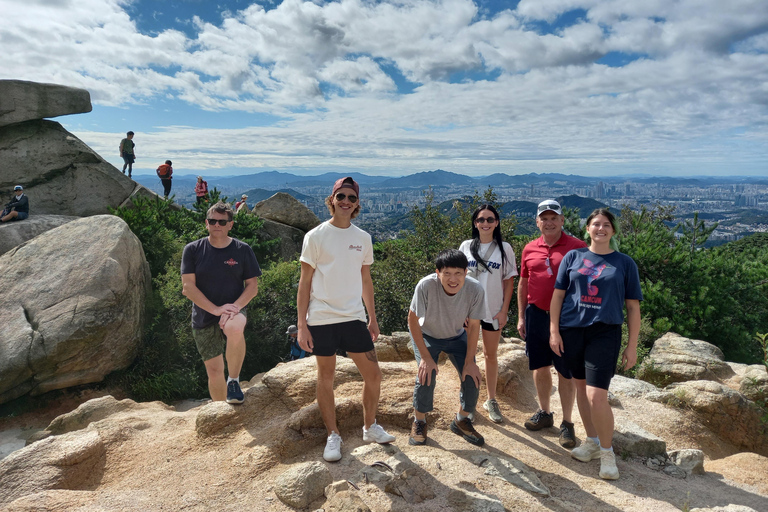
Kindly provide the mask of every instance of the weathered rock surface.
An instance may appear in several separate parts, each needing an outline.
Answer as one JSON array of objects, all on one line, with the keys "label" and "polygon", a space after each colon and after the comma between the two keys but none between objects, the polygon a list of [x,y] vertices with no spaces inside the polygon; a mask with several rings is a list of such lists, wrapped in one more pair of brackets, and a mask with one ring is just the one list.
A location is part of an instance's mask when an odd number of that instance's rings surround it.
[{"label": "weathered rock surface", "polygon": [[662,455],[666,457],[666,443],[658,437],[648,432],[633,422],[627,421],[617,421],[614,428],[613,444],[617,454],[625,451],[631,454],[646,457],[652,457],[658,455]]},{"label": "weathered rock surface", "polygon": [[747,367],[745,372],[741,378],[739,385],[739,392],[749,399],[755,402],[768,401],[768,372],[765,365],[751,365]]},{"label": "weathered rock surface", "polygon": [[309,209],[289,194],[282,192],[278,192],[269,198],[259,202],[253,207],[252,212],[258,215],[262,218],[290,226],[306,232],[320,224],[319,218]]},{"label": "weathered rock surface", "polygon": [[683,449],[679,450],[674,450],[668,453],[669,459],[678,467],[684,471],[686,475],[697,474],[704,474],[704,454],[701,450],[691,449]]},{"label": "weathered rock surface", "polygon": [[381,335],[374,344],[376,351],[377,357],[379,361],[413,361],[415,364],[414,352],[410,344],[411,340],[408,332],[394,332],[390,335]]},{"label": "weathered rock surface", "polygon": [[91,112],[92,108],[89,91],[83,89],[54,84],[39,83],[19,80],[0,80],[0,127],[30,120],[55,117],[65,115]]},{"label": "weathered rock surface", "polygon": [[332,483],[332,478],[329,470],[323,463],[316,461],[294,465],[276,479],[275,493],[281,501],[293,507],[302,508],[323,495],[325,487]]},{"label": "weathered rock surface", "polygon": [[448,495],[448,502],[454,511],[469,512],[503,512],[506,510],[504,506],[498,498],[463,489],[451,489]]},{"label": "weathered rock surface", "polygon": [[670,385],[661,392],[647,395],[647,398],[674,406],[688,408],[695,412],[706,426],[723,439],[742,449],[768,455],[768,427],[761,420],[762,410],[740,393],[731,389],[724,385],[713,381],[689,381]]},{"label": "weathered rock surface", "polygon": [[74,216],[54,215],[43,214],[41,215],[33,215],[22,221],[0,223],[0,256],[13,248],[45,232],[79,218]]},{"label": "weathered rock surface", "polygon": [[267,219],[263,219],[263,226],[261,230],[266,236],[267,239],[275,239],[279,241],[276,251],[278,257],[285,261],[293,260],[301,251],[305,232],[297,228]]},{"label": "weathered rock surface", "polygon": [[[141,187],[110,164],[79,139],[67,131],[59,124],[53,121],[33,120],[0,128],[0,190],[12,190],[13,185],[22,184],[30,200],[30,217],[41,214],[84,216],[108,213],[108,207],[117,207]],[[146,195],[155,195],[147,190]]]},{"label": "weathered rock surface", "polygon": [[712,380],[719,381],[733,375],[731,368],[724,360],[723,352],[714,345],[700,340],[689,339],[674,333],[667,333],[656,341],[651,351],[638,370],[638,378],[659,385],[664,386],[671,383],[698,380]]},{"label": "weathered rock surface", "polygon": [[144,301],[150,285],[149,269],[139,241],[120,218],[108,215],[76,220],[47,232],[12,250],[0,257],[0,287],[4,292],[0,297],[0,377],[0,404],[28,393],[36,394],[81,384],[100,381],[106,374],[129,365],[135,356],[141,338],[144,310]]},{"label": "weathered rock surface", "polygon": [[527,465],[515,459],[507,457],[498,457],[493,455],[481,454],[472,455],[471,461],[481,467],[486,467],[485,474],[503,479],[511,484],[521,488],[532,493],[546,496],[550,496],[550,491]]}]

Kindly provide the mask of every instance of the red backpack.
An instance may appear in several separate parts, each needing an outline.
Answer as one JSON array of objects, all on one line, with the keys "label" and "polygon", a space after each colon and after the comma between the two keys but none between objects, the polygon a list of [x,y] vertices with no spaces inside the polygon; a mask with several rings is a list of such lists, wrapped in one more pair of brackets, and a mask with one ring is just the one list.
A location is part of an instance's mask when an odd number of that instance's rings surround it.
[{"label": "red backpack", "polygon": [[161,164],[157,169],[156,171],[159,178],[163,179],[167,178],[171,176],[173,171],[171,166],[167,164]]}]

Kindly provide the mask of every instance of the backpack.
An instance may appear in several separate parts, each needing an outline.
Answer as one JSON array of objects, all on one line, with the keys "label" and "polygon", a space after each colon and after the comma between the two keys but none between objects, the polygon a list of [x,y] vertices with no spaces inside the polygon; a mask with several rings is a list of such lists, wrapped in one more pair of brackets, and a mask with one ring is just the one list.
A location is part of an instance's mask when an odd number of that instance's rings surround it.
[{"label": "backpack", "polygon": [[170,177],[172,173],[172,167],[167,164],[161,164],[157,169],[156,171],[159,178],[164,179]]}]

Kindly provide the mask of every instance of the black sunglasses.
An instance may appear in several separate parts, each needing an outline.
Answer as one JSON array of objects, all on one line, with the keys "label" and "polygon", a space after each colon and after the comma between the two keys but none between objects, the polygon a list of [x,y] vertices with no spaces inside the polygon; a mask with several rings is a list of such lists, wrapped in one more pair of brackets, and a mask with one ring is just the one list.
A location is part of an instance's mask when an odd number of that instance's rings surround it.
[{"label": "black sunglasses", "polygon": [[494,217],[490,217],[486,218],[482,217],[477,217],[475,220],[478,224],[489,223],[489,224],[494,223],[498,220]]},{"label": "black sunglasses", "polygon": [[340,193],[336,194],[335,199],[338,201],[344,201],[342,200],[347,199],[352,203],[353,203],[357,202],[358,198],[357,196],[353,195],[346,195],[343,193]]},{"label": "black sunglasses", "polygon": [[230,222],[228,219],[216,219],[206,218],[208,225],[213,226],[217,223],[221,226],[226,226],[227,223]]}]

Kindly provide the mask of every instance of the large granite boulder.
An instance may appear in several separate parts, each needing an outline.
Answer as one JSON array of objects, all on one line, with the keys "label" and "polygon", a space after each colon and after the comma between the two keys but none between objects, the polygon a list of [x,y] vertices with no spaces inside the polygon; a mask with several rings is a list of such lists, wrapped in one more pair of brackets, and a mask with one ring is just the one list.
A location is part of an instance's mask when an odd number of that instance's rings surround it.
[{"label": "large granite boulder", "polygon": [[102,158],[83,142],[54,121],[34,120],[0,128],[0,191],[11,191],[16,184],[23,185],[30,201],[30,215],[45,214],[84,216],[108,213],[108,207],[117,207],[134,192],[138,185]]},{"label": "large granite boulder", "polygon": [[73,221],[47,232],[0,256],[0,346],[0,403],[28,394],[38,394],[53,390],[102,380],[108,373],[128,366],[135,357],[141,338],[145,298],[150,288],[150,273],[141,244],[122,219],[108,214]]},{"label": "large granite boulder", "polygon": [[708,380],[721,381],[733,376],[734,372],[724,360],[724,356],[721,350],[716,346],[701,340],[690,339],[671,332],[656,340],[651,351],[642,364],[637,373],[638,378],[657,385],[664,386],[672,383],[699,380]]},{"label": "large granite boulder", "polygon": [[79,217],[58,215],[47,215],[34,215],[29,217],[23,221],[19,221],[0,223],[0,256],[13,248],[45,232],[77,219]]},{"label": "large granite boulder", "polygon": [[290,226],[306,232],[320,224],[320,221],[316,215],[304,205],[289,194],[280,191],[269,198],[258,203],[253,207],[252,212],[262,218]]},{"label": "large granite boulder", "polygon": [[279,222],[263,219],[263,224],[262,231],[267,239],[275,239],[279,241],[276,249],[276,253],[279,258],[284,261],[289,261],[294,259],[301,251],[305,232],[297,228]]},{"label": "large granite boulder", "polygon": [[65,115],[91,112],[92,108],[89,91],[83,89],[54,84],[48,84],[17,80],[0,80],[0,127],[30,120],[55,117]]}]

